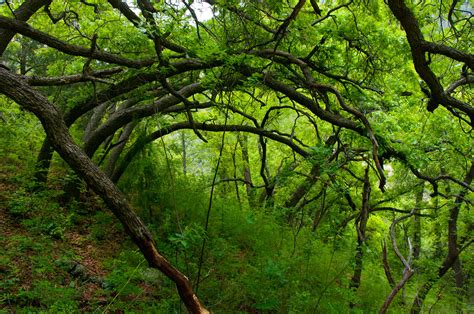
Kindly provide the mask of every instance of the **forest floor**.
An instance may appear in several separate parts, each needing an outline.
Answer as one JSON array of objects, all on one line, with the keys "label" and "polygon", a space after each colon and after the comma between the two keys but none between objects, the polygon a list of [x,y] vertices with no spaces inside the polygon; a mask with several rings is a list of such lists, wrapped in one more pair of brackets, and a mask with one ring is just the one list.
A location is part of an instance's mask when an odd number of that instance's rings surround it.
[{"label": "forest floor", "polygon": [[22,190],[19,184],[8,180],[4,172],[0,170],[0,313],[26,312],[46,310],[56,312],[73,312],[77,310],[91,312],[109,306],[108,302],[117,295],[116,286],[120,286],[120,280],[115,284],[107,279],[112,273],[116,258],[123,249],[121,244],[125,242],[125,234],[110,221],[108,214],[102,212],[92,213],[78,205],[73,209],[60,206],[49,193],[33,193]]}]

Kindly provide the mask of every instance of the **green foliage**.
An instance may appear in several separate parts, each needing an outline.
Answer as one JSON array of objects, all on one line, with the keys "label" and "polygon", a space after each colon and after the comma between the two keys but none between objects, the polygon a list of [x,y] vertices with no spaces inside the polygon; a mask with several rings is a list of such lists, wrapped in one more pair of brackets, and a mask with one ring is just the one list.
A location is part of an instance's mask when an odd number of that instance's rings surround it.
[{"label": "green foliage", "polygon": [[114,221],[110,214],[102,211],[98,211],[95,215],[94,218],[95,224],[91,226],[91,234],[92,238],[96,240],[101,241],[106,239],[108,234],[108,228],[115,223],[114,222]]},{"label": "green foliage", "polygon": [[27,308],[34,304],[44,309],[49,309],[46,312],[52,311],[58,313],[71,313],[67,311],[71,311],[73,313],[78,311],[78,304],[74,300],[78,293],[72,288],[66,287],[60,287],[49,281],[45,280],[40,280],[42,281],[35,282],[31,290],[25,291],[20,290],[16,296],[14,302],[21,304]]},{"label": "green foliage", "polygon": [[123,252],[118,259],[114,259],[109,267],[113,270],[106,279],[104,286],[107,290],[115,291],[122,296],[138,295],[142,292],[141,288],[137,284],[143,277],[141,271],[139,271],[139,267],[143,262],[143,260],[139,260],[138,264],[134,267],[132,267],[130,259],[136,262],[140,256],[137,252]]},{"label": "green foliage", "polygon": [[9,203],[9,212],[14,216],[21,218],[23,218],[22,223],[27,229],[34,233],[48,235],[55,239],[63,239],[65,228],[71,224],[71,219],[72,215],[64,212],[56,201],[52,200],[59,194],[48,192],[28,193],[23,190],[19,190],[14,194],[12,199]]},{"label": "green foliage", "polygon": [[[411,261],[415,274],[391,305],[390,311],[406,313],[423,283],[434,283],[422,309],[427,312],[455,312],[467,308],[467,291],[459,291],[450,271],[441,280],[436,277],[447,254],[448,233],[456,229],[457,247],[469,243],[474,219],[468,207],[473,203],[472,185],[461,184],[473,159],[472,128],[458,106],[427,111],[428,87],[418,74],[404,30],[385,3],[375,0],[353,1],[306,1],[300,11],[295,10],[300,1],[213,1],[214,18],[197,24],[188,8],[178,1],[153,1],[155,23],[140,16],[135,26],[106,1],[53,1],[48,8],[53,16],[65,15],[56,24],[40,9],[27,23],[59,40],[91,50],[90,57],[76,57],[17,34],[0,61],[27,79],[77,75],[88,82],[34,87],[62,112],[106,100],[106,109],[95,127],[110,125],[115,118],[133,122],[135,127],[117,162],[127,164],[124,155],[142,144],[158,129],[171,130],[175,123],[195,122],[210,125],[252,127],[269,138],[233,130],[217,133],[196,130],[180,130],[145,145],[131,161],[118,185],[153,235],[160,253],[189,278],[203,303],[214,313],[314,313],[377,312],[391,291],[383,267],[381,242],[388,242],[388,264],[397,283],[405,269],[392,248],[389,232],[390,223],[413,210],[422,220],[418,226],[412,216],[395,227],[398,249],[408,258],[411,243],[421,247],[420,256]],[[0,274],[1,306],[12,312],[66,313],[85,312],[180,313],[184,310],[173,283],[146,263],[117,220],[56,153],[53,157],[46,185],[32,181],[36,157],[45,136],[40,121],[5,97],[0,95],[0,215]],[[425,40],[468,52],[473,45],[468,2],[405,1],[417,18]],[[427,63],[444,91],[460,79],[472,79],[472,69],[450,56],[426,53]],[[150,105],[170,92],[163,80],[176,90],[199,82],[206,90],[187,99],[203,107],[188,112],[182,102],[173,109]],[[136,67],[121,66],[121,72],[108,76],[90,77],[91,71],[109,69],[113,65],[94,59],[94,51],[132,60],[157,60],[152,66]],[[125,127],[111,132],[91,159],[106,170]],[[93,115],[92,110],[77,120],[69,131],[80,146]],[[468,246],[459,255],[465,277],[471,280],[474,274],[473,251]],[[449,96],[472,107],[472,85],[462,83]],[[356,245],[361,248],[362,278],[358,289],[350,288],[357,264]],[[69,268],[71,262],[78,263],[97,280],[78,277]],[[383,165],[387,182],[384,193],[377,186],[382,178],[374,153]],[[79,198],[64,204],[70,187],[79,191]],[[299,147],[302,156],[274,138],[279,138]],[[0,16],[14,17],[9,6],[0,6]],[[286,205],[298,191],[302,194],[296,205]],[[134,97],[140,100],[130,108],[122,108]],[[121,114],[132,109],[135,114],[128,120]],[[368,205],[367,221],[363,223],[363,205]],[[187,64],[203,66],[198,70],[187,71]],[[374,146],[367,122],[378,141]],[[137,88],[114,97],[134,84]],[[10,1],[14,10],[21,2]]]}]

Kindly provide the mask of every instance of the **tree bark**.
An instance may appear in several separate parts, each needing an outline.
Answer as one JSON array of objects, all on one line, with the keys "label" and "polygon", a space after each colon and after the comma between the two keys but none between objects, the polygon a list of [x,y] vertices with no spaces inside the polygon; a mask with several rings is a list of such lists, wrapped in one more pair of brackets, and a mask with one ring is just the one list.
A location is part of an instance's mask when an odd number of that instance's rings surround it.
[{"label": "tree bark", "polygon": [[466,63],[472,69],[474,69],[474,55],[462,52],[453,48],[426,41],[421,31],[417,20],[414,14],[405,4],[403,0],[387,0],[389,8],[400,23],[404,30],[409,44],[415,69],[418,74],[428,86],[431,92],[430,99],[427,106],[427,110],[431,112],[435,110],[440,104],[448,109],[455,108],[463,112],[469,116],[472,128],[474,125],[474,107],[469,104],[465,103],[446,94],[439,80],[436,75],[429,66],[429,61],[426,56],[428,52],[445,55],[452,59]]},{"label": "tree bark", "polygon": [[47,178],[51,161],[54,151],[50,143],[46,137],[44,140],[36,161],[35,168],[34,178],[38,187],[47,182]]},{"label": "tree bark", "polygon": [[390,265],[388,259],[388,255],[386,242],[384,239],[382,248],[383,260],[383,266],[386,277],[389,284],[392,289],[396,286],[394,285],[396,285],[392,275]]},{"label": "tree bark", "polygon": [[120,221],[151,267],[158,269],[175,283],[180,296],[189,311],[193,313],[209,313],[195,294],[188,278],[171,265],[158,251],[154,240],[150,232],[130,206],[123,195],[106,175],[98,168],[74,142],[63,119],[57,109],[41,94],[29,86],[18,76],[0,67],[0,92],[10,98],[24,108],[34,113],[40,120],[53,147],[77,174],[102,198],[108,207]]},{"label": "tree bark", "polygon": [[[92,157],[101,144],[110,136],[112,136],[117,130],[136,119],[144,118],[155,115],[160,112],[163,112],[171,107],[179,104],[182,101],[173,95],[167,95],[154,102],[153,104],[147,106],[127,108],[115,112],[110,118],[91,133],[84,145],[84,150],[89,157]],[[200,83],[196,83],[183,87],[178,93],[184,97],[188,97],[205,90]]]},{"label": "tree bark", "polygon": [[125,126],[117,141],[117,144],[113,147],[109,157],[108,156],[107,164],[104,171],[110,178],[112,175],[120,155],[123,151],[136,125],[136,122],[131,122]]},{"label": "tree bark", "polygon": [[395,229],[397,224],[413,215],[415,212],[414,208],[409,214],[401,217],[397,219],[394,219],[390,227],[390,236],[392,243],[393,249],[395,253],[404,266],[405,267],[403,273],[402,278],[397,285],[393,286],[391,293],[387,297],[380,310],[379,313],[382,314],[386,313],[390,305],[399,291],[404,288],[406,282],[414,275],[414,271],[411,265],[413,253],[413,248],[409,238],[407,240],[409,251],[407,258],[402,255],[397,245]]},{"label": "tree bark", "polygon": [[407,281],[414,275],[414,271],[411,269],[404,271],[402,279],[399,282],[396,286],[394,286],[391,292],[385,301],[381,308],[379,312],[381,314],[385,314],[387,311],[390,305],[397,294],[404,286]]},{"label": "tree bark", "polygon": [[89,141],[88,140],[94,131],[99,127],[101,120],[104,116],[107,108],[108,103],[106,101],[94,109],[91,117],[88,122],[84,131],[83,140],[83,142]]},{"label": "tree bark", "polygon": [[121,56],[109,53],[99,50],[92,51],[88,48],[68,43],[32,27],[23,21],[14,19],[10,19],[0,15],[0,27],[6,30],[6,31],[15,32],[32,39],[57,50],[70,55],[94,59],[109,63],[126,66],[132,68],[141,68],[153,65],[157,61],[153,59],[139,60],[134,60],[121,57]]},{"label": "tree bark", "polygon": [[438,280],[444,276],[449,270],[452,267],[460,252],[459,250],[456,255],[452,256],[448,254],[440,267],[439,267],[437,275],[427,281],[418,291],[415,297],[411,308],[410,313],[415,314],[420,313],[425,299],[431,289],[436,282]]}]

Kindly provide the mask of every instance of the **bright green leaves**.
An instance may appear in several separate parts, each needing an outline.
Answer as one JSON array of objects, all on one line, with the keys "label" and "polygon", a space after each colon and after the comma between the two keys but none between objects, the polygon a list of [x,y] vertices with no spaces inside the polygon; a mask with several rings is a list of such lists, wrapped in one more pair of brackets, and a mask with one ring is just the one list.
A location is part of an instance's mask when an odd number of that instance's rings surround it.
[{"label": "bright green leaves", "polygon": [[311,154],[310,161],[314,164],[320,164],[327,160],[331,155],[332,153],[332,148],[328,146],[324,145],[318,145],[316,146],[311,146],[309,150]]},{"label": "bright green leaves", "polygon": [[204,229],[199,225],[195,224],[186,226],[182,232],[176,233],[169,236],[168,239],[171,243],[179,249],[184,250],[188,249],[191,245],[195,247],[202,243],[203,238],[206,236]]}]

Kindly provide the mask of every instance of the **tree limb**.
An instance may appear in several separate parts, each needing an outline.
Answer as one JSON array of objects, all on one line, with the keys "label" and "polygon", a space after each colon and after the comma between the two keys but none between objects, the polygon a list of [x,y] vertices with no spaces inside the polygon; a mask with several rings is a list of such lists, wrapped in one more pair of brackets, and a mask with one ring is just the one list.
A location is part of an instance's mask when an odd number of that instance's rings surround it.
[{"label": "tree limb", "polygon": [[101,51],[94,51],[91,55],[91,50],[77,45],[69,44],[39,30],[33,28],[24,22],[0,16],[0,28],[16,32],[57,50],[70,55],[94,59],[109,63],[126,66],[132,68],[141,68],[152,65],[156,60],[152,59],[134,60],[126,58],[113,54]]}]

